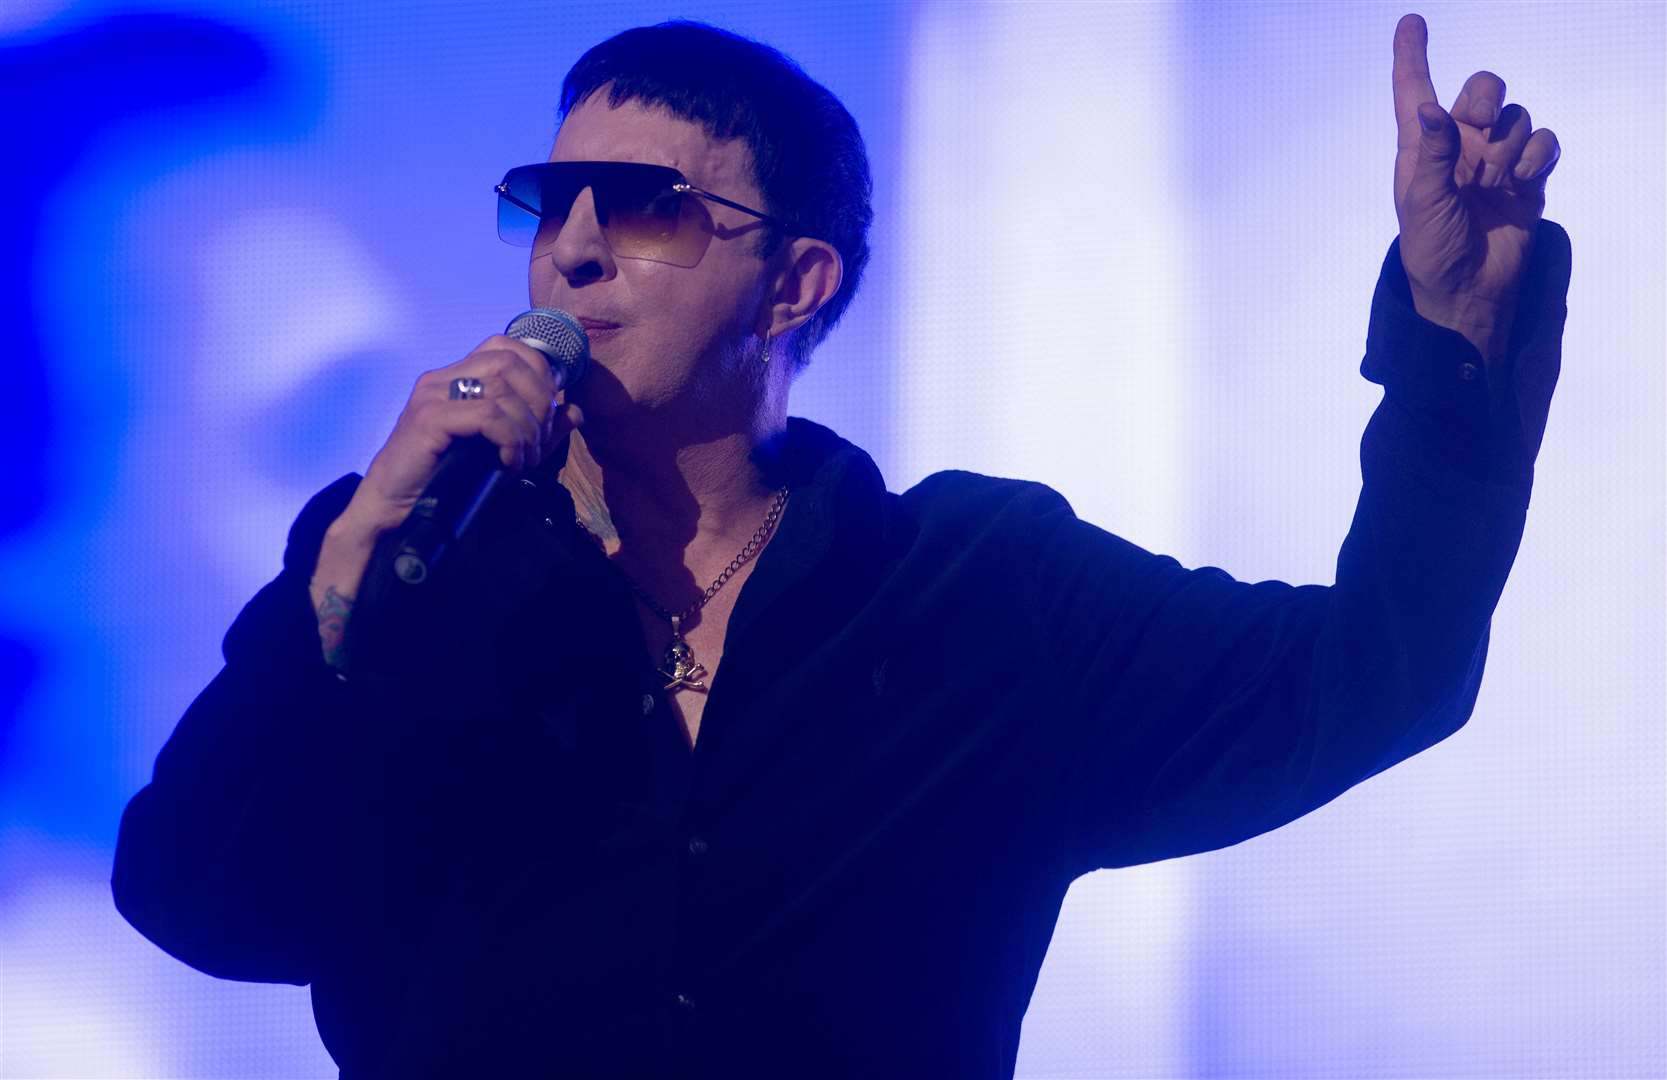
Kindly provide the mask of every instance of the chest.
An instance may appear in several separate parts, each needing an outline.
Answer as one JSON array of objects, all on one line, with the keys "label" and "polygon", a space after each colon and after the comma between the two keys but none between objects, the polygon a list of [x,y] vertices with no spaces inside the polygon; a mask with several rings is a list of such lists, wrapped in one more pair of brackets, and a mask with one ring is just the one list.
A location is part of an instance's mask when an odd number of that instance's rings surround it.
[{"label": "chest", "polygon": [[745,567],[702,607],[693,621],[682,625],[682,647],[673,652],[673,634],[669,623],[638,601],[635,606],[643,643],[652,666],[660,672],[659,680],[671,719],[676,723],[687,746],[692,750],[698,739],[702,718],[724,654],[730,620],[743,585],[752,570],[750,565]]}]

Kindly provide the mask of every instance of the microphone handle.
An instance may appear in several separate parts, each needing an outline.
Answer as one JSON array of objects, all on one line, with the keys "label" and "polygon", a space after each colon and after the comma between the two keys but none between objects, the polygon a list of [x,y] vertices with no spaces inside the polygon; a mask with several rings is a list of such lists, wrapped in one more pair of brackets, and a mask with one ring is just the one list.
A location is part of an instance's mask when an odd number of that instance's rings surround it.
[{"label": "microphone handle", "polygon": [[482,435],[458,439],[444,452],[437,470],[400,529],[391,559],[395,578],[408,584],[419,585],[429,579],[454,543],[463,535],[469,524],[505,475],[496,445]]}]

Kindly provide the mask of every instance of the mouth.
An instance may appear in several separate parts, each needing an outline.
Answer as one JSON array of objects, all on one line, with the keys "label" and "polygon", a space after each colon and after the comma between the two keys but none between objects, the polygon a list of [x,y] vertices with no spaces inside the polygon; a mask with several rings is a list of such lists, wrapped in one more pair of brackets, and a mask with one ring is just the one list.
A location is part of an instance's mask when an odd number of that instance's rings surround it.
[{"label": "mouth", "polygon": [[608,320],[590,317],[578,316],[578,321],[587,333],[604,332],[619,329],[619,324]]}]

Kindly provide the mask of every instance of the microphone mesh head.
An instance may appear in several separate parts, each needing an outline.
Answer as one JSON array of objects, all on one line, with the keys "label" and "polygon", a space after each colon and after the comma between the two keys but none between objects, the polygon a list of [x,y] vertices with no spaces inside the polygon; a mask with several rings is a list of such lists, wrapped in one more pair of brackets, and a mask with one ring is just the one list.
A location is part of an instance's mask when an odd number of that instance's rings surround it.
[{"label": "microphone mesh head", "polygon": [[570,387],[580,379],[588,369],[590,358],[588,336],[575,317],[559,309],[535,308],[518,315],[506,326],[505,334],[543,353],[565,387]]}]

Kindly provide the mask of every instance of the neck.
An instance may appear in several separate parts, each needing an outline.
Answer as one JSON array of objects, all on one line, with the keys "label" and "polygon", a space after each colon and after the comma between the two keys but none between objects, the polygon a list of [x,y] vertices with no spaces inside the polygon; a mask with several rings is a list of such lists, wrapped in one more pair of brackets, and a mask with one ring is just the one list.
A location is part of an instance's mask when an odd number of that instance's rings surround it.
[{"label": "neck", "polygon": [[780,409],[760,411],[728,429],[681,433],[666,423],[631,425],[628,431],[613,424],[589,426],[574,434],[559,479],[572,495],[579,518],[629,574],[667,606],[674,608],[705,587],[712,576],[732,559],[757,530],[775,494],[763,478],[754,454],[762,443],[779,435],[785,426],[785,402]]}]

